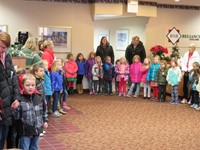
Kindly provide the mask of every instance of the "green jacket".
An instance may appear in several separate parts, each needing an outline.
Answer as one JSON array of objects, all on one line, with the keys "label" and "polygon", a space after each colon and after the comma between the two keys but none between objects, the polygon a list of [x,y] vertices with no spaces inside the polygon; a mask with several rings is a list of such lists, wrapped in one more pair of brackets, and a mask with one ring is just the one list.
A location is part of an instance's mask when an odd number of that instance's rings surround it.
[{"label": "green jacket", "polygon": [[28,68],[33,65],[37,63],[43,62],[42,61],[42,60],[40,56],[39,57],[38,53],[31,51],[33,50],[28,49],[24,49],[20,51],[20,56],[22,56],[26,57],[26,68]]},{"label": "green jacket", "polygon": [[162,75],[162,70],[163,69],[159,68],[157,73],[156,80],[159,86],[160,85],[167,85],[167,80],[166,79],[168,71],[168,68],[164,69],[164,75]]}]

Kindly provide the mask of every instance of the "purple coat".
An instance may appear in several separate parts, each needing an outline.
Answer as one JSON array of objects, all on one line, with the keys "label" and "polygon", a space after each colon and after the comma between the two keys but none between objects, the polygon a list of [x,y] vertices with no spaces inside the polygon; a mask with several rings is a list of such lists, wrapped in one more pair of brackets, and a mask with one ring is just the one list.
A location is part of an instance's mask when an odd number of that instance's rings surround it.
[{"label": "purple coat", "polygon": [[125,67],[125,74],[120,74],[121,69],[121,65],[119,65],[115,66],[116,80],[116,81],[120,81],[121,78],[124,78],[124,81],[128,81],[129,77],[129,66],[128,63]]},{"label": "purple coat", "polygon": [[141,81],[142,74],[141,71],[142,63],[140,62],[135,62],[137,63],[132,63],[130,67],[130,72],[131,82],[134,83],[140,83]]},{"label": "purple coat", "polygon": [[92,72],[92,68],[95,63],[96,63],[95,59],[88,59],[86,63],[86,76],[90,78],[92,78],[93,77]]}]

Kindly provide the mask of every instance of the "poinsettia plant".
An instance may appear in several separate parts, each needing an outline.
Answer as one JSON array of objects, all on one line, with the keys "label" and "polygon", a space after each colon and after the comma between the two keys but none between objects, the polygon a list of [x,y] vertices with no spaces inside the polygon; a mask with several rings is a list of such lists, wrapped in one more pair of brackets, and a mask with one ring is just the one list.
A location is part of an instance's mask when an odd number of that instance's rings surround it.
[{"label": "poinsettia plant", "polygon": [[164,55],[168,53],[168,49],[163,47],[164,46],[158,45],[154,46],[149,50],[152,52],[153,56],[157,55],[161,57],[159,58],[162,60],[164,60],[166,56]]}]

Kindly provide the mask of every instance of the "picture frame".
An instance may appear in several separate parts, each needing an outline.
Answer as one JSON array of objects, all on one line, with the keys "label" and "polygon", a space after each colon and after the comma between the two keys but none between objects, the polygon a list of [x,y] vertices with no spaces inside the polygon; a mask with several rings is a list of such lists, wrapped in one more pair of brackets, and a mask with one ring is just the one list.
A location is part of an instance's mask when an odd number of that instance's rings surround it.
[{"label": "picture frame", "polygon": [[71,34],[72,27],[64,26],[39,26],[38,29],[38,34],[39,40],[52,40],[54,44],[54,51],[57,52],[71,52],[72,47],[71,42],[71,38],[72,32]]},{"label": "picture frame", "polygon": [[0,25],[0,32],[7,32],[8,30],[8,26],[6,25]]},{"label": "picture frame", "polygon": [[116,30],[116,50],[124,50],[122,51],[126,50],[127,44],[128,46],[128,38],[129,34],[128,36],[128,30]]}]

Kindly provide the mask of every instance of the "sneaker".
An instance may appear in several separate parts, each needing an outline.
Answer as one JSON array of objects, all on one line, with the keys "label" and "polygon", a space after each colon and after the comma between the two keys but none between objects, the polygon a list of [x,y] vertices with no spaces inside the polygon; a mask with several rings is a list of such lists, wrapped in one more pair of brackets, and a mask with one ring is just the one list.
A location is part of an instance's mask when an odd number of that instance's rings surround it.
[{"label": "sneaker", "polygon": [[177,104],[175,102],[171,101],[170,104],[175,105],[173,104]]},{"label": "sneaker", "polygon": [[198,107],[198,105],[196,103],[195,106],[192,108],[197,109]]},{"label": "sneaker", "polygon": [[146,99],[148,97],[144,96],[143,99]]},{"label": "sneaker", "polygon": [[122,95],[120,92],[118,96],[121,97]]},{"label": "sneaker", "polygon": [[199,111],[200,111],[200,107],[199,107],[197,108],[195,109]]},{"label": "sneaker", "polygon": [[111,96],[113,96],[113,93],[108,94]]},{"label": "sneaker", "polygon": [[105,93],[105,97],[106,96],[109,94]]},{"label": "sneaker", "polygon": [[135,98],[136,98],[139,96],[137,95],[132,96]]},{"label": "sneaker", "polygon": [[193,108],[195,105],[196,104],[193,104],[189,107]]},{"label": "sneaker", "polygon": [[190,99],[188,103],[188,105],[190,105],[192,100]]},{"label": "sneaker", "polygon": [[128,94],[128,95],[125,96],[129,98],[132,96]]},{"label": "sneaker", "polygon": [[148,97],[148,99],[151,99],[151,97]]},{"label": "sneaker", "polygon": [[69,111],[71,108],[69,106],[65,105],[64,107],[63,105],[63,109],[67,111]]},{"label": "sneaker", "polygon": [[184,98],[181,102],[183,104],[187,104],[187,99]]},{"label": "sneaker", "polygon": [[62,116],[62,114],[57,111],[55,112],[58,116]]},{"label": "sneaker", "polygon": [[127,95],[125,93],[121,95],[124,97]]},{"label": "sneaker", "polygon": [[61,108],[58,112],[61,114],[66,114],[66,112],[62,109]]},{"label": "sneaker", "polygon": [[59,115],[55,112],[50,115],[53,117],[59,117],[61,115]]},{"label": "sneaker", "polygon": [[38,136],[43,137],[44,135],[44,133],[40,133],[40,135]]},{"label": "sneaker", "polygon": [[91,91],[90,90],[89,95],[92,95],[94,93]]},{"label": "sneaker", "polygon": [[179,102],[174,103],[177,105],[179,105]]},{"label": "sneaker", "polygon": [[46,134],[46,132],[47,131],[43,130],[43,134]]}]

